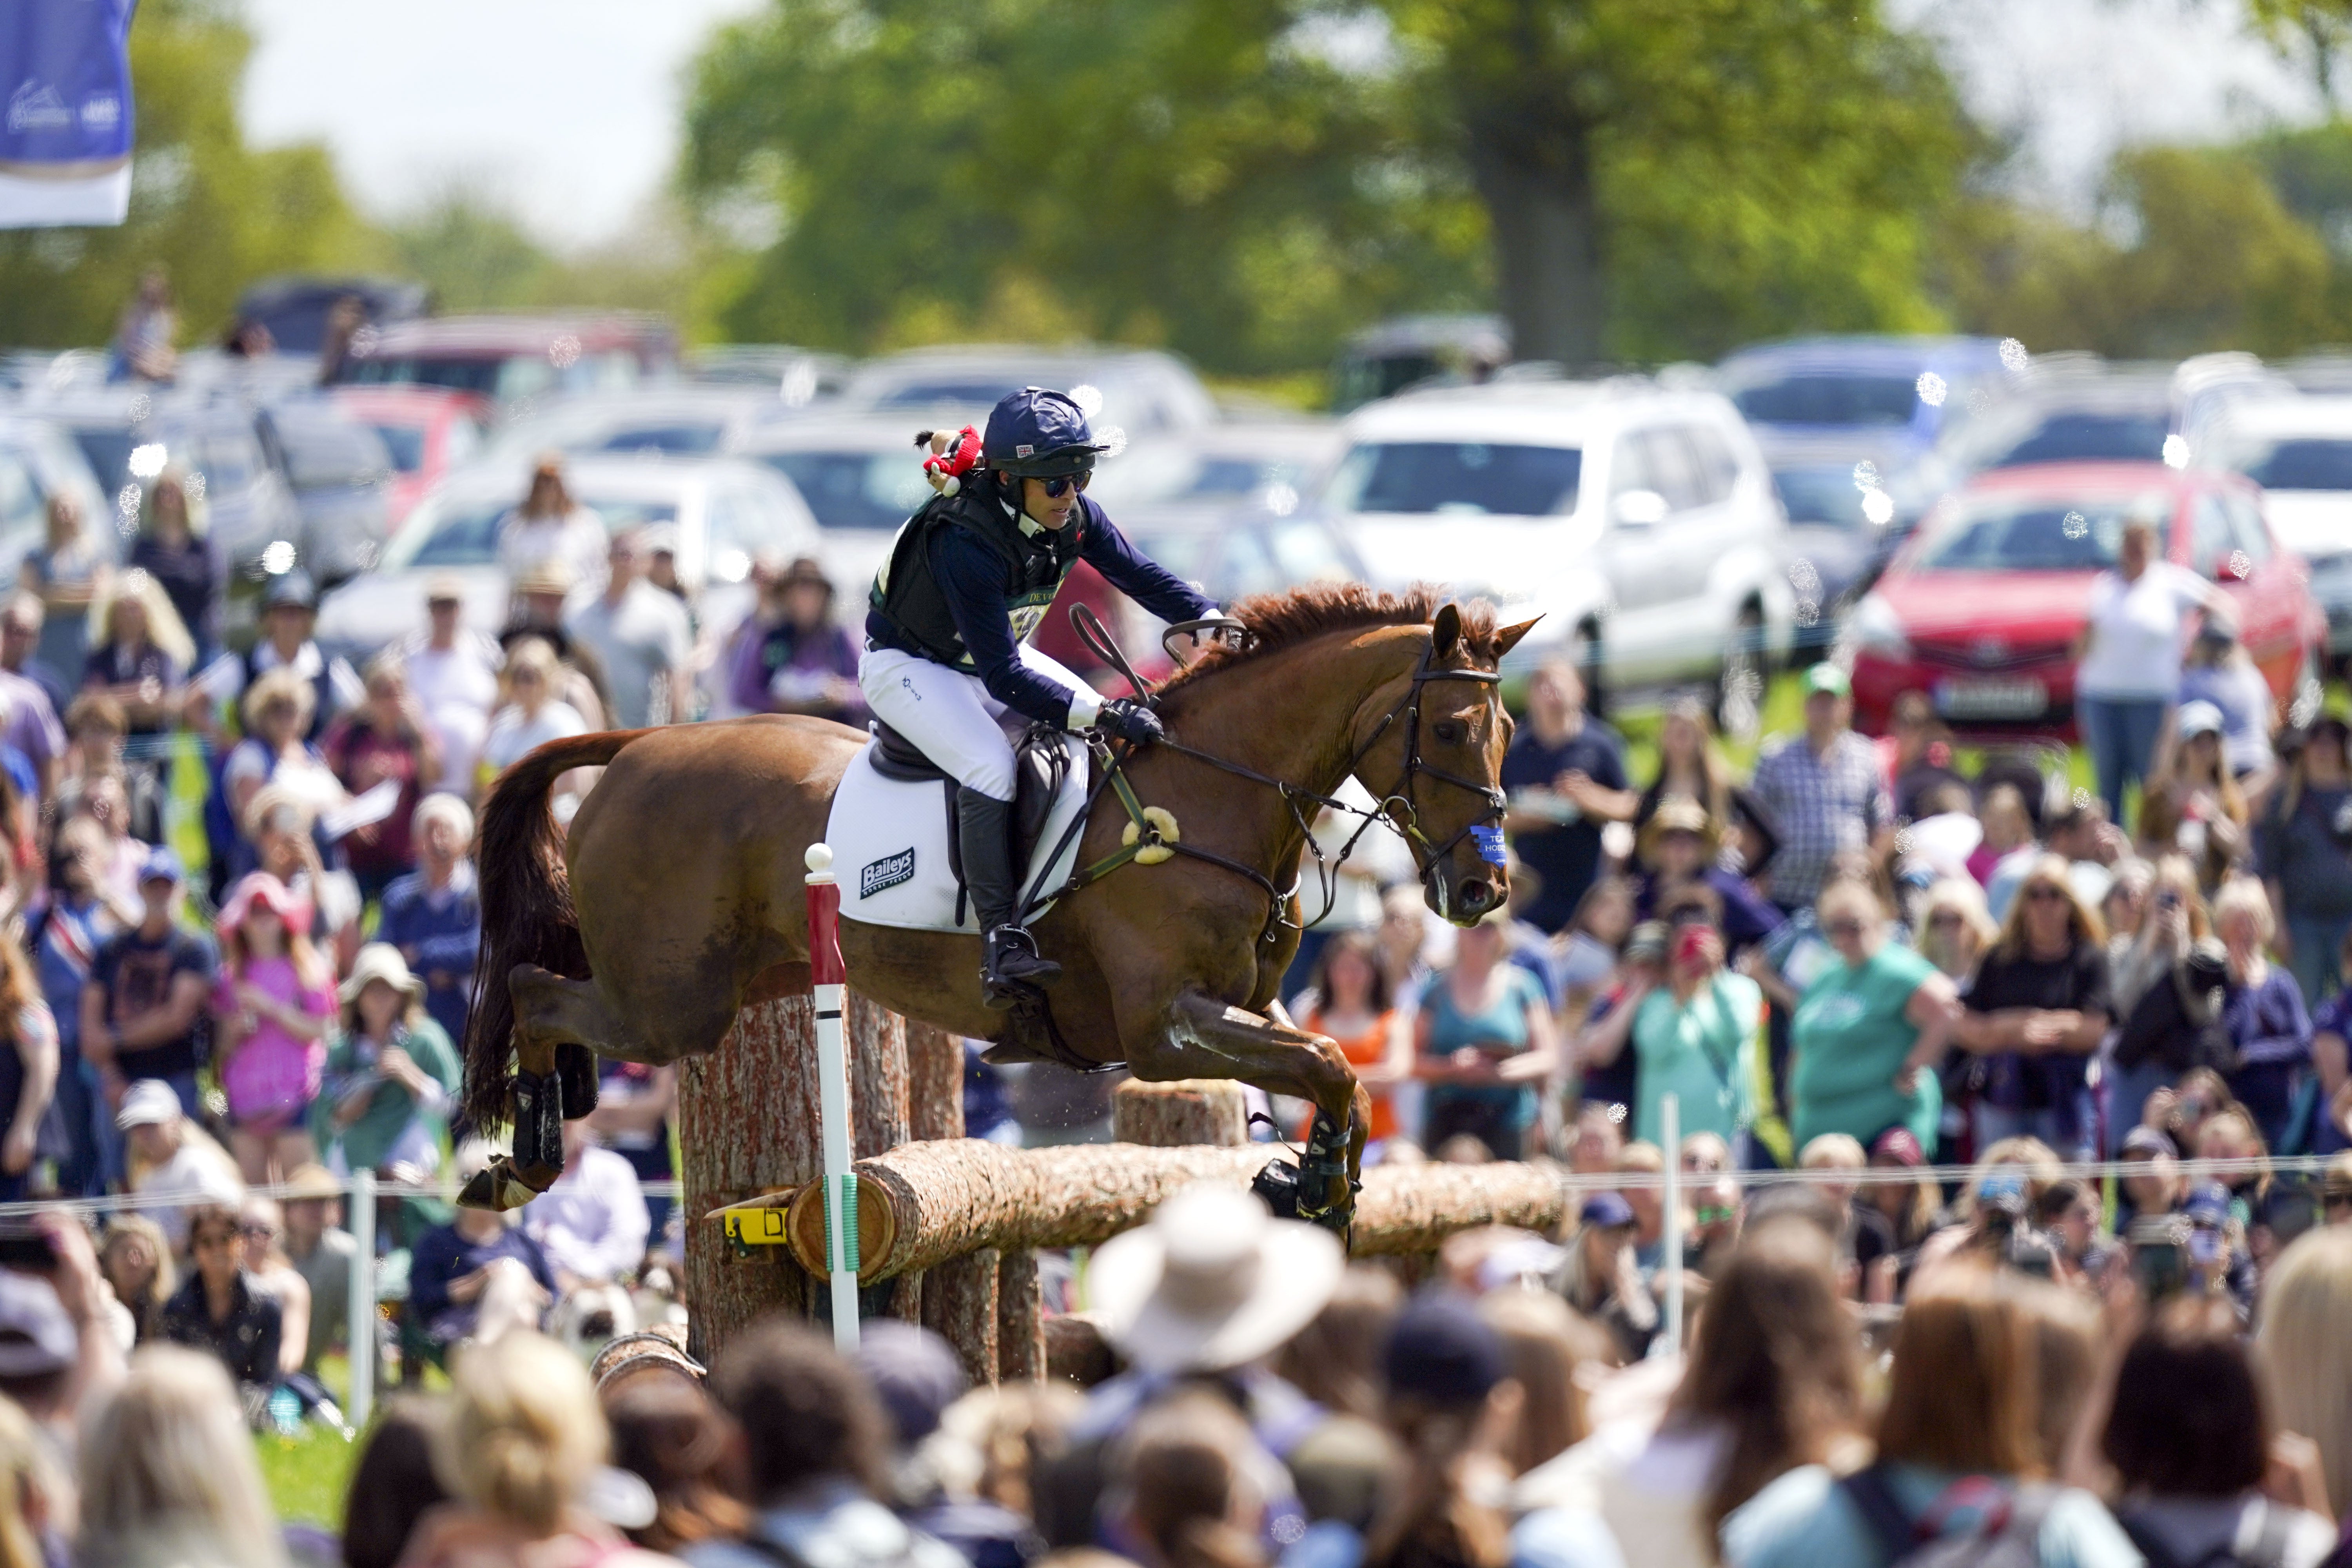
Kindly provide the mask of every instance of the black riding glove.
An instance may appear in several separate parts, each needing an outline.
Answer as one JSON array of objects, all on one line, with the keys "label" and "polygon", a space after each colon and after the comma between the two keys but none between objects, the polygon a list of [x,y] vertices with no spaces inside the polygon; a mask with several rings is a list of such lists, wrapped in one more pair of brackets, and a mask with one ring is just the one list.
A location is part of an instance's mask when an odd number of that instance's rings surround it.
[{"label": "black riding glove", "polygon": [[1141,747],[1164,738],[1164,729],[1157,714],[1148,707],[1132,700],[1118,699],[1104,703],[1096,721],[1096,727],[1136,747]]}]

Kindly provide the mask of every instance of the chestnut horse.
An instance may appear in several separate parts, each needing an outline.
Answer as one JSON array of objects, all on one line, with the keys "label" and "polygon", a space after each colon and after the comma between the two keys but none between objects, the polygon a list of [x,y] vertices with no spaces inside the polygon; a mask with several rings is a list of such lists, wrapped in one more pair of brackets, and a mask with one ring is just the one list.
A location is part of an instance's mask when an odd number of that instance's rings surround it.
[{"label": "chestnut horse", "polygon": [[[1442,605],[1424,588],[1392,596],[1349,584],[1244,601],[1234,612],[1249,630],[1240,646],[1210,647],[1153,694],[1170,739],[1121,763],[1137,801],[1175,813],[1181,850],[1160,864],[1124,866],[1063,895],[1034,926],[1041,951],[1065,969],[1047,994],[1051,1020],[983,1006],[975,936],[841,921],[841,945],[853,984],[883,1006],[958,1034],[997,1041],[993,1059],[1079,1058],[1129,1067],[1139,1079],[1234,1078],[1315,1103],[1326,1158],[1307,1163],[1300,1205],[1346,1224],[1370,1106],[1335,1043],[1294,1026],[1276,994],[1299,943],[1299,866],[1318,805],[1353,773],[1410,841],[1431,908],[1466,924],[1505,902],[1506,871],[1481,856],[1476,829],[1500,820],[1499,768],[1512,727],[1497,692],[1498,661],[1534,623],[1497,629],[1488,605]],[[479,864],[484,933],[467,1048],[467,1110],[479,1125],[513,1121],[515,1152],[468,1189],[467,1201],[506,1208],[546,1188],[562,1168],[559,1118],[593,1105],[594,1053],[656,1066],[715,1049],[744,1002],[808,985],[803,851],[824,834],[833,793],[866,738],[856,730],[809,717],[768,716],[552,741],[508,768],[485,803]],[[1111,793],[1097,789],[1077,858],[1087,868],[1116,853],[1129,813]],[[551,782],[565,770],[604,766],[565,837],[547,804]]]}]

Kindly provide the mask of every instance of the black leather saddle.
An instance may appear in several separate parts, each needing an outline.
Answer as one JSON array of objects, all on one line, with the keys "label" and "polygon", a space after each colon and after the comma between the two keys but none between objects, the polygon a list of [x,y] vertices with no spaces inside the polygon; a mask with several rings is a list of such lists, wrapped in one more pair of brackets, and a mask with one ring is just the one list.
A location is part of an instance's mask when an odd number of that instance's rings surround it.
[{"label": "black leather saddle", "polygon": [[[1013,862],[1024,876],[1071,767],[1070,754],[1061,731],[1045,723],[1034,723],[1023,731],[1014,743],[1016,791],[1013,818]],[[956,782],[900,733],[877,719],[870,721],[869,763],[885,778],[902,783],[939,782],[943,785],[950,868],[959,889],[957,917],[961,921],[964,898]]]}]

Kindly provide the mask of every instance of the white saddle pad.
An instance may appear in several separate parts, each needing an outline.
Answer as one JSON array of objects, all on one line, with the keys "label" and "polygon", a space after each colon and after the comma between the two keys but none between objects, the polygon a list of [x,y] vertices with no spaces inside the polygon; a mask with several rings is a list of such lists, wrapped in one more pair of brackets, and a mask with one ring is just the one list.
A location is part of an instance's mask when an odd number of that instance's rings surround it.
[{"label": "white saddle pad", "polygon": [[[948,861],[946,784],[938,780],[909,784],[886,778],[871,766],[872,741],[845,771],[832,804],[826,835],[839,884],[843,916],[872,924],[932,931],[978,932],[979,925],[967,898],[961,924],[957,917],[957,887]],[[1038,880],[1040,867],[1085,805],[1089,776],[1087,749],[1062,736],[1072,763],[1021,881],[1024,894]],[[1066,881],[1076,863],[1078,835],[1073,835],[1041,884],[1048,891]]]}]

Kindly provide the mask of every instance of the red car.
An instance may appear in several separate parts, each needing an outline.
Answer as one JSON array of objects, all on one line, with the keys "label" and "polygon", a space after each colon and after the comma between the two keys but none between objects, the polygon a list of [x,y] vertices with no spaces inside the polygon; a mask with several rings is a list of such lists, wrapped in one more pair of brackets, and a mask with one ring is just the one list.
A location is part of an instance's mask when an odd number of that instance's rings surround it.
[{"label": "red car", "polygon": [[489,401],[477,395],[422,385],[341,385],[331,390],[333,400],[351,418],[374,428],[392,456],[394,470],[387,494],[389,523],[395,533],[416,502],[451,470],[478,451],[490,414]]},{"label": "red car", "polygon": [[2124,523],[2138,516],[2157,522],[2164,557],[2221,584],[2238,606],[2242,637],[2284,710],[2307,676],[2317,677],[2326,618],[2307,590],[2305,564],[2279,546],[2263,515],[2262,491],[2243,478],[2225,472],[2179,471],[2156,462],[2037,464],[1987,472],[1939,504],[1852,613],[1844,636],[1854,655],[1852,679],[1857,727],[1884,733],[1895,699],[1908,690],[1925,692],[1955,732],[1974,739],[2074,739],[2074,645],[2084,627],[2088,592],[2096,573],[2113,565]]}]

